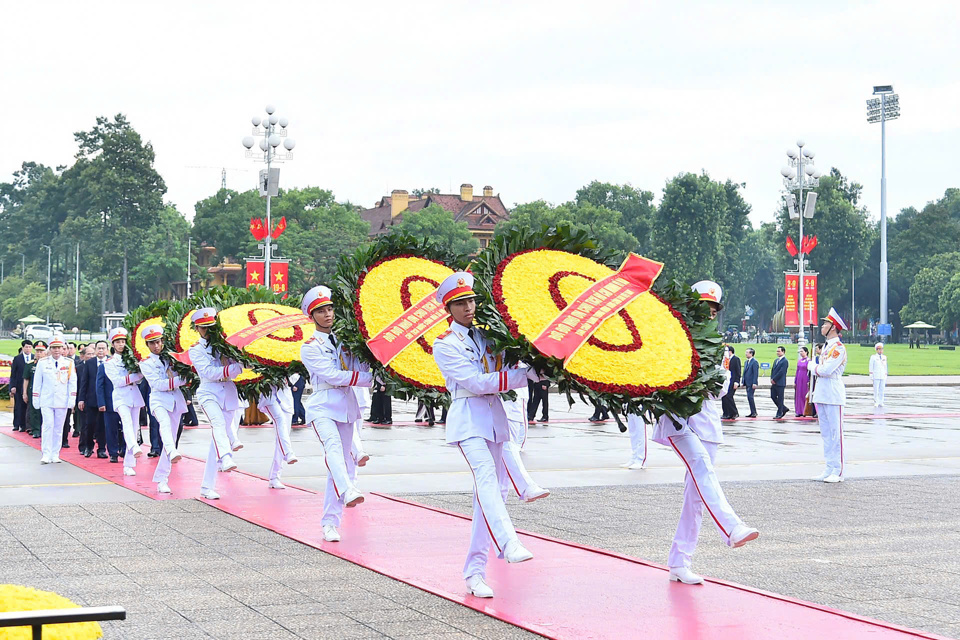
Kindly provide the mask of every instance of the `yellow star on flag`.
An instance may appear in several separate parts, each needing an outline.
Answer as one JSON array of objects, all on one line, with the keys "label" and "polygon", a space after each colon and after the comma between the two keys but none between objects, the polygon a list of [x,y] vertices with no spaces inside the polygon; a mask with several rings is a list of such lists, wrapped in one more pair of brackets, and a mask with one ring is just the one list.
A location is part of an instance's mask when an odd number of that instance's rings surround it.
[{"label": "yellow star on flag", "polygon": [[252,271],[250,275],[252,281],[259,281],[260,277],[260,272],[256,271]]},{"label": "yellow star on flag", "polygon": [[283,275],[280,271],[275,274],[276,280],[278,283],[283,282],[284,278],[283,279]]}]

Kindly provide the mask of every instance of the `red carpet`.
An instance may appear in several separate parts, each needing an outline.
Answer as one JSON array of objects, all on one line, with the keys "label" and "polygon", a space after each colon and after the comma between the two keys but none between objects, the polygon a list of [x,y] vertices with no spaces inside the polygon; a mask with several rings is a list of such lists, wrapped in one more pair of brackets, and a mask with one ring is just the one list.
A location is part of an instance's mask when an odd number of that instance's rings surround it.
[{"label": "red carpet", "polygon": [[[877,640],[939,637],[722,581],[711,580],[704,586],[688,586],[668,582],[665,568],[647,562],[538,535],[522,534],[523,543],[536,555],[531,562],[512,566],[496,559],[490,563],[487,579],[498,595],[491,601],[467,596],[460,576],[469,537],[468,518],[383,495],[368,494],[365,504],[347,510],[340,543],[324,543],[320,524],[323,496],[293,486],[283,491],[269,490],[263,478],[238,472],[221,475],[217,484],[221,500],[205,502],[221,510],[410,585],[551,638],[659,638],[808,640],[815,637]],[[155,460],[141,457],[137,477],[123,477],[122,465],[78,455],[76,447],[62,451],[63,460],[149,497],[162,499],[151,481]],[[170,483],[174,498],[198,498],[203,462],[186,458],[175,466]],[[5,431],[9,435],[38,449],[39,440]]]}]

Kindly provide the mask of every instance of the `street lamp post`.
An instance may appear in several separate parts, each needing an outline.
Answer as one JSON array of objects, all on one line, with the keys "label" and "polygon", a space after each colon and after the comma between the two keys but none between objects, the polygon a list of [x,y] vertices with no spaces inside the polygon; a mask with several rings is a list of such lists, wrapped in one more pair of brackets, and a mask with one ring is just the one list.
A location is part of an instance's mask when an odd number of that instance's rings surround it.
[{"label": "street lamp post", "polygon": [[[268,287],[272,285],[271,277],[272,239],[270,234],[272,230],[270,214],[271,197],[278,194],[279,168],[273,168],[272,164],[291,160],[293,156],[292,151],[295,146],[295,141],[287,136],[288,118],[276,116],[274,105],[267,105],[265,109],[267,117],[262,119],[258,116],[254,116],[251,121],[253,125],[253,135],[244,137],[241,144],[248,150],[245,156],[266,164],[267,169],[260,172],[260,194],[266,197],[266,217],[267,235],[265,239],[264,280]],[[260,138],[258,144],[260,152],[251,150],[257,141],[256,137]],[[287,153],[278,153],[277,148],[282,144]]]},{"label": "street lamp post", "polygon": [[49,324],[49,304],[50,294],[51,272],[51,255],[52,251],[50,246],[46,245],[41,245],[41,248],[47,249],[48,253],[47,287],[47,294],[46,299],[47,303],[46,308],[46,324]]},{"label": "street lamp post", "polygon": [[880,224],[881,232],[880,277],[880,324],[888,325],[887,242],[885,147],[885,122],[900,117],[899,97],[893,91],[892,85],[881,85],[873,87],[873,94],[880,97],[867,100],[867,123],[881,123],[881,216]]},{"label": "street lamp post", "polygon": [[[803,197],[804,188],[811,189],[819,185],[820,172],[814,166],[814,152],[806,148],[803,140],[797,140],[797,149],[787,149],[788,164],[781,168],[781,173],[787,193],[785,197],[790,220],[799,219],[799,237],[801,249],[803,244],[803,218],[813,218],[817,194],[811,191],[804,206]],[[800,321],[798,341],[798,348],[806,344],[804,318],[805,314],[804,271],[805,264],[804,254],[800,253],[797,260],[799,273],[799,309]],[[798,195],[794,196],[793,191],[797,191]]]},{"label": "street lamp post", "polygon": [[192,237],[188,237],[188,246],[187,267],[186,290],[186,297],[189,298],[191,294],[191,283],[192,241]]}]

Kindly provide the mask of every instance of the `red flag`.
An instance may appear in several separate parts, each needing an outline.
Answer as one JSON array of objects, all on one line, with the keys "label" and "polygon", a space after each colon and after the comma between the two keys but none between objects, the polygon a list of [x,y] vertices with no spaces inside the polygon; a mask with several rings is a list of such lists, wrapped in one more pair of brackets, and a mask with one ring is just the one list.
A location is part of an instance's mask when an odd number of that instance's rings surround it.
[{"label": "red flag", "polygon": [[256,241],[261,241],[267,237],[267,231],[261,218],[251,218],[250,231]]},{"label": "red flag", "polygon": [[277,239],[285,230],[287,225],[286,224],[285,217],[286,216],[282,217],[277,225],[271,234],[273,239]]},{"label": "red flag", "polygon": [[793,237],[788,236],[786,240],[786,247],[791,256],[794,257],[797,255],[798,251],[796,246],[792,238]]},{"label": "red flag", "polygon": [[264,261],[247,260],[246,265],[246,287],[249,288],[252,286],[268,286],[268,283],[264,282]]},{"label": "red flag", "polygon": [[809,247],[807,252],[809,255],[809,252],[813,250],[818,244],[818,240],[816,236],[812,236],[810,239]]},{"label": "red flag", "polygon": [[284,298],[288,293],[288,262],[273,262],[271,265],[271,282],[272,288],[275,293],[282,294]]}]

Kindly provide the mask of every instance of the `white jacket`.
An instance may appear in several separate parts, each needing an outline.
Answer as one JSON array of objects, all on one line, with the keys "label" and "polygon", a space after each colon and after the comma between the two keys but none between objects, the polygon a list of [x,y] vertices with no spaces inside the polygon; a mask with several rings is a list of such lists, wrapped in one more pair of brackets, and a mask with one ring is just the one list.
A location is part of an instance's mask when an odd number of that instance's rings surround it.
[{"label": "white jacket", "polygon": [[139,367],[150,387],[150,409],[153,413],[159,408],[171,413],[183,413],[187,411],[185,400],[180,388],[187,383],[180,377],[175,375],[171,366],[161,360],[159,356],[151,353],[149,357],[139,363]]},{"label": "white jacket", "polygon": [[847,361],[847,354],[844,346],[837,337],[827,340],[819,358],[819,364],[812,358],[808,363],[808,370],[812,372],[817,376],[812,400],[816,404],[845,405],[845,386],[841,378]]},{"label": "white jacket", "polygon": [[447,444],[455,444],[471,437],[482,437],[491,442],[508,442],[509,434],[506,412],[499,393],[514,389],[526,388],[528,368],[524,366],[512,369],[505,367],[493,353],[481,329],[473,327],[473,338],[469,334],[469,329],[457,323],[452,323],[450,330],[440,335],[433,344],[433,355],[451,395],[451,405],[447,415],[446,440]]},{"label": "white jacket", "polygon": [[331,334],[316,331],[311,339],[301,346],[301,360],[308,371],[313,391],[304,404],[307,424],[319,418],[326,418],[345,423],[352,423],[360,418],[361,414],[356,395],[351,387],[371,387],[373,378],[368,366],[343,349],[343,345],[338,340],[335,347],[331,339]]},{"label": "white jacket", "polygon": [[242,367],[239,363],[214,353],[213,349],[206,340],[202,339],[188,349],[193,367],[197,371],[200,381],[196,395],[198,403],[202,405],[206,402],[214,402],[226,411],[233,411],[239,408],[239,400],[236,386],[233,381],[242,371]]},{"label": "white jacket", "polygon": [[[725,370],[725,381],[719,394],[704,399],[700,412],[685,419],[667,414],[661,416],[653,430],[652,441],[671,447],[669,437],[694,432],[702,441],[719,444],[723,443],[723,433],[721,419],[722,412],[720,399],[726,395],[730,387],[731,379],[729,371]],[[678,430],[674,424],[674,420],[683,427]]]},{"label": "white jacket", "polygon": [[869,363],[869,372],[872,378],[876,380],[886,380],[888,373],[887,356],[874,353],[871,357]]},{"label": "white jacket", "polygon": [[132,373],[128,372],[124,365],[120,354],[115,354],[104,362],[104,373],[109,379],[113,385],[112,400],[114,408],[126,406],[126,407],[139,408],[146,405],[137,386],[138,382],[143,379],[143,375],[137,372]]},{"label": "white jacket", "polygon": [[37,362],[34,378],[32,401],[34,409],[47,408],[71,408],[75,405],[77,393],[77,376],[73,359],[63,356],[56,360],[51,355]]}]

